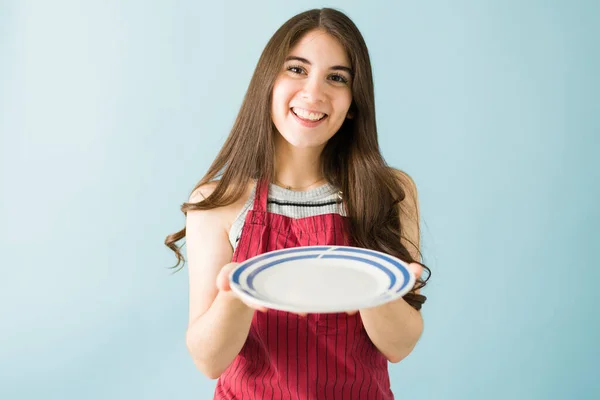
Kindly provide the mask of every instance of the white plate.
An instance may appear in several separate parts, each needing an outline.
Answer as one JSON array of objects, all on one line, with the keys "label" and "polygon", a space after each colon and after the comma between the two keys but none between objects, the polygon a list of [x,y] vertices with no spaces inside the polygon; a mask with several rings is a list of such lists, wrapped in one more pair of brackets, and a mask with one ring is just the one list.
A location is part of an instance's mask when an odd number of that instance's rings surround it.
[{"label": "white plate", "polygon": [[230,273],[230,285],[233,291],[243,299],[254,304],[284,311],[310,313],[328,313],[348,311],[377,306],[401,297],[413,288],[415,281],[415,276],[408,268],[406,263],[392,256],[376,251],[353,247],[339,246],[305,246],[268,252],[246,260]]}]

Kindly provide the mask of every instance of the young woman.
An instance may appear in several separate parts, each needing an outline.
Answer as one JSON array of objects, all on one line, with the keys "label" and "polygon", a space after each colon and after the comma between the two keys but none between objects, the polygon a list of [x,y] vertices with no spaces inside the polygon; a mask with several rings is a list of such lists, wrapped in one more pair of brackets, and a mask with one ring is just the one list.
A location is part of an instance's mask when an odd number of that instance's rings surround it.
[{"label": "young woman", "polygon": [[300,315],[248,305],[231,293],[228,283],[228,274],[236,264],[264,252],[297,246],[316,245],[349,245],[382,251],[408,262],[418,277],[426,267],[419,264],[419,216],[415,185],[408,175],[385,165],[378,146],[371,65],[363,37],[348,17],[332,8],[304,12],[288,20],[273,36],[262,53],[235,124],[220,153],[182,208],[187,217],[185,229],[167,237],[166,244],[177,253],[179,264],[185,261],[176,242],[186,236],[190,289],[190,307],[187,345],[197,367],[209,378],[218,378],[214,399],[393,399],[386,363],[400,361],[411,352],[422,332],[423,322],[419,309],[426,298],[418,292],[427,280],[419,278],[412,292],[403,298],[377,307],[344,313]]}]

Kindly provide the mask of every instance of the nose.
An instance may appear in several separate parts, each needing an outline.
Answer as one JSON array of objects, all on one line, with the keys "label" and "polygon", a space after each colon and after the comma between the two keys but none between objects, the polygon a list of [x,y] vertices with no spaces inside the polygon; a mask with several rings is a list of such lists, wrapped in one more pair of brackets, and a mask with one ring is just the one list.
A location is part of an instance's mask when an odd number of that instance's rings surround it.
[{"label": "nose", "polygon": [[325,90],[323,82],[319,79],[315,77],[309,77],[305,82],[303,89],[302,87],[301,97],[305,100],[310,103],[314,103],[323,102],[325,98]]}]

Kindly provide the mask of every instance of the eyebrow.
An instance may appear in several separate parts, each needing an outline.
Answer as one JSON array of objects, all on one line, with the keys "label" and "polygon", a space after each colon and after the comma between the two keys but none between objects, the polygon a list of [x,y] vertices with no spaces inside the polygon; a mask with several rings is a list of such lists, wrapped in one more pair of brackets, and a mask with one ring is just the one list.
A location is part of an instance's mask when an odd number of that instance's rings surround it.
[{"label": "eyebrow", "polygon": [[[335,70],[344,71],[351,75],[352,77],[353,72],[351,68],[349,67],[344,66],[340,65],[335,65],[330,68],[331,70]],[[299,61],[306,64],[311,65],[312,65],[310,61],[304,58],[296,56],[290,56],[286,58],[286,62],[296,60],[294,61]]]}]

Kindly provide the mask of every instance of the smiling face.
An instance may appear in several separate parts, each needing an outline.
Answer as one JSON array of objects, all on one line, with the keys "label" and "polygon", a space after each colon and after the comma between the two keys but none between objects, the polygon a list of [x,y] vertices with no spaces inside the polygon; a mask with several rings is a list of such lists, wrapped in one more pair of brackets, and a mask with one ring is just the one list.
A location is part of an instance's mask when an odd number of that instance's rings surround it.
[{"label": "smiling face", "polygon": [[339,130],[348,114],[352,99],[351,86],[352,72],[349,58],[344,48],[334,37],[321,30],[313,30],[305,35],[291,50],[274,84],[271,110],[272,120],[281,136],[291,145],[299,148],[324,147],[328,140]]}]

